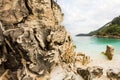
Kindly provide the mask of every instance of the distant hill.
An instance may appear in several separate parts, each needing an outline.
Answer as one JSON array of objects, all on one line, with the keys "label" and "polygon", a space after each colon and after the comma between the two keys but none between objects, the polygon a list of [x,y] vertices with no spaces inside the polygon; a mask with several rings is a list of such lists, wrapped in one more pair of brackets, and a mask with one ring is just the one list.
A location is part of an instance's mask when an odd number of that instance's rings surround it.
[{"label": "distant hill", "polygon": [[89,34],[78,34],[75,36],[89,36]]},{"label": "distant hill", "polygon": [[[106,24],[102,27],[97,30],[91,32],[85,35],[90,36],[96,35],[94,36],[100,37],[113,38],[120,38],[120,16],[115,18],[112,20],[112,21]],[[78,35],[80,35],[79,33]]]}]

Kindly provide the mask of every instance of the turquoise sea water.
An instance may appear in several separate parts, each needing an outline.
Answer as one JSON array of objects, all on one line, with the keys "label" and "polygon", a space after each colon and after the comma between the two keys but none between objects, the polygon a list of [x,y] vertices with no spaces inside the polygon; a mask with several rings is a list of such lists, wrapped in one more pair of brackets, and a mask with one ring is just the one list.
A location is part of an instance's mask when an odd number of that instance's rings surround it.
[{"label": "turquoise sea water", "polygon": [[79,52],[83,52],[90,56],[94,58],[102,58],[105,56],[101,53],[104,52],[106,51],[106,47],[108,44],[113,46],[115,50],[114,53],[115,58],[120,58],[120,39],[116,39],[106,38],[101,38],[91,37],[85,36],[82,36],[78,37],[73,37],[74,43],[76,46],[76,51]]}]

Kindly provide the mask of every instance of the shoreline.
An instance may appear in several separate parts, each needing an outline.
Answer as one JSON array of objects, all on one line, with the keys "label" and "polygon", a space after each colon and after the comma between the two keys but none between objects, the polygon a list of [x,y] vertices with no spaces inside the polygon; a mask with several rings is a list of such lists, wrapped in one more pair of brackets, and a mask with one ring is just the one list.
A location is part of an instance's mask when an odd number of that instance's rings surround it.
[{"label": "shoreline", "polygon": [[[110,77],[109,79],[107,76],[107,72],[109,69],[113,69],[114,71],[114,69],[118,71],[119,73],[120,69],[120,66],[119,68],[120,63],[120,59],[117,59],[113,58],[113,60],[108,60],[107,57],[103,59],[94,59],[90,57],[91,58],[89,63],[84,65],[82,65],[81,61],[76,61],[74,66],[72,70],[70,68],[70,72],[67,72],[66,69],[69,70],[69,68],[64,63],[63,67],[64,65],[63,69],[60,65],[55,68],[54,69],[51,75],[51,79],[52,78],[51,80],[62,80],[62,79],[67,80],[66,77],[65,73],[66,75],[66,71],[68,75],[69,74],[67,77],[67,78],[71,76],[70,75],[74,74],[72,72],[71,71],[75,69],[75,71],[79,68],[84,69],[82,70],[86,70],[89,66],[89,68],[93,69],[93,67],[95,67],[99,69],[100,68],[104,69],[103,70],[103,74],[99,77],[93,78],[89,80],[110,80]],[[85,80],[87,79],[83,79],[82,76],[76,74],[76,75],[73,76],[75,77],[76,76],[75,80]],[[116,79],[111,79],[112,80],[118,80]],[[88,76],[88,74],[84,74],[87,76]],[[90,74],[92,73],[91,71]]]},{"label": "shoreline", "polygon": [[[94,59],[92,58],[90,62],[91,63],[85,64],[87,65],[83,65],[79,62],[75,62],[77,63],[75,64],[78,69],[79,67],[84,69],[90,67],[99,67],[103,68],[103,74],[100,78],[96,78],[92,80],[110,80],[107,76],[107,72],[109,69],[113,69],[114,71],[114,69],[118,71],[119,73],[120,69],[120,66],[119,68],[120,63],[120,59],[117,59],[113,58],[113,60],[108,60],[106,56],[106,59]],[[91,58],[91,57],[90,56],[90,58]],[[113,80],[113,79],[112,78],[112,80]],[[116,79],[115,78],[115,80],[116,80]]]},{"label": "shoreline", "polygon": [[77,35],[74,37],[91,37],[102,38],[115,39],[120,39],[120,36],[106,36],[94,35],[90,36],[92,35]]},{"label": "shoreline", "polygon": [[109,38],[116,39],[120,39],[120,36],[102,36],[96,35],[97,38]]}]

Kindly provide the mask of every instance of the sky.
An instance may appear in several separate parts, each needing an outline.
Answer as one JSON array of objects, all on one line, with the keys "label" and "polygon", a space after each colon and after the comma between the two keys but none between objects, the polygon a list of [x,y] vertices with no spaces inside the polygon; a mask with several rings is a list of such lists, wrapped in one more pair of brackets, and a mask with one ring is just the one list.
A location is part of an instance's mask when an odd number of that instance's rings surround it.
[{"label": "sky", "polygon": [[66,28],[68,32],[69,32],[73,35],[75,35],[81,33],[89,33],[89,32],[97,29],[101,27],[112,20],[114,18],[120,15],[120,0],[56,0],[58,4],[59,4],[62,9],[62,11],[64,14],[64,21],[62,23]]}]

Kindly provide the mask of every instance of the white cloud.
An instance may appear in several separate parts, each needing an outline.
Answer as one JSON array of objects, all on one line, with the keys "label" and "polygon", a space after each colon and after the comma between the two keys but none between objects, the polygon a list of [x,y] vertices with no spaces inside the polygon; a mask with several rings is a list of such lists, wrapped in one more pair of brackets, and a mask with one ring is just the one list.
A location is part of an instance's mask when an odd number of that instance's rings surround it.
[{"label": "white cloud", "polygon": [[119,16],[120,14],[120,0],[68,0],[70,1],[66,0],[59,0],[58,2],[60,5],[65,15],[63,23],[63,25],[65,25],[68,31],[73,34],[82,33],[86,33],[91,31],[94,30],[98,29],[98,28],[103,26],[105,24],[110,21],[115,17]]}]

